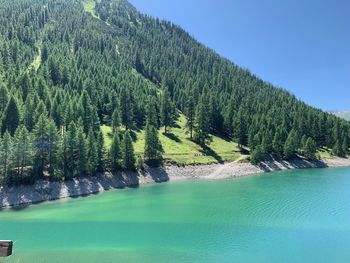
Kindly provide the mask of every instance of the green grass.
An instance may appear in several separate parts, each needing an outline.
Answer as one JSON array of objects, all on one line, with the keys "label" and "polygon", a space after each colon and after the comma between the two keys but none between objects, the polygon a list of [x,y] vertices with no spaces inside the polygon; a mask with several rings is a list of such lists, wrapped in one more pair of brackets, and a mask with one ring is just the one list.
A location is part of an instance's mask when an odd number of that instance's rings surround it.
[{"label": "green grass", "polygon": [[87,0],[85,1],[84,2],[84,9],[86,12],[91,14],[94,18],[99,19],[100,19],[96,14],[95,10],[95,6],[96,4],[94,0]]},{"label": "green grass", "polygon": [[38,70],[40,66],[42,61],[41,56],[41,49],[39,46],[38,50],[38,54],[37,55],[29,67],[30,68],[34,68],[36,72]]},{"label": "green grass", "polygon": [[[83,3],[85,12],[89,13],[93,17],[101,21],[102,21],[98,15],[96,13],[95,7],[96,5],[96,0],[85,0]],[[104,22],[105,24],[109,26],[110,26],[110,23],[109,23],[105,21]],[[97,0],[98,3],[100,1],[98,0]]]},{"label": "green grass", "polygon": [[[239,151],[236,143],[221,138],[216,136],[212,136],[212,140],[205,152],[199,145],[190,140],[185,128],[186,119],[182,114],[177,123],[178,127],[170,129],[169,135],[164,135],[162,130],[159,131],[159,137],[164,150],[164,157],[167,162],[181,165],[198,164],[207,164],[238,160],[242,158],[242,156]],[[134,141],[135,154],[142,155],[144,150],[144,131],[135,132],[135,143]],[[101,129],[104,135],[105,139],[106,148],[109,149],[111,144],[111,127],[105,125],[101,127]]]},{"label": "green grass", "polygon": [[333,156],[330,149],[326,149],[322,148],[318,150],[318,153],[321,159],[330,159],[335,158],[334,154]]}]

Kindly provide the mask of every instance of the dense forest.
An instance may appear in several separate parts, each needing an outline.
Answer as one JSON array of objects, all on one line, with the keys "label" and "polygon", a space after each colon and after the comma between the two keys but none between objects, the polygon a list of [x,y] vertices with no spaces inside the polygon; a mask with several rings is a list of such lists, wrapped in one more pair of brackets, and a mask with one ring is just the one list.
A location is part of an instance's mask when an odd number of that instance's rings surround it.
[{"label": "dense forest", "polygon": [[[0,103],[1,131],[0,154],[0,183],[30,183],[39,178],[68,179],[78,176],[94,176],[97,172],[140,169],[145,162],[151,165],[161,165],[163,150],[158,137],[159,132],[167,133],[180,115],[185,115],[187,121],[188,137],[202,147],[209,145],[213,134],[236,141],[243,151],[250,151],[252,163],[257,163],[271,154],[280,158],[291,158],[302,156],[308,159],[317,159],[317,149],[330,149],[335,156],[346,156],[350,145],[348,122],[309,106],[286,91],[272,86],[217,54],[199,43],[178,26],[141,14],[125,0],[102,0],[98,2],[75,0],[2,0],[0,7]],[[145,147],[143,156],[135,156],[133,146],[133,130],[145,130]],[[101,125],[112,126],[112,145],[107,149],[101,129]]]}]

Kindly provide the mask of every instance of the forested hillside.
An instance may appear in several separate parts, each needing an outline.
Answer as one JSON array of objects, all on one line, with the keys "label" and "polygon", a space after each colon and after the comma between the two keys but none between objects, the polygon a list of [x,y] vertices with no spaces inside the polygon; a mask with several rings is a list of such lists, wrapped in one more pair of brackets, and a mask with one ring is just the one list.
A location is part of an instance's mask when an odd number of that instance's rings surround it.
[{"label": "forested hillside", "polygon": [[[218,162],[238,158],[234,151],[237,144],[242,153],[250,150],[252,162],[258,163],[270,153],[282,158],[292,158],[299,154],[309,159],[316,158],[316,149],[331,149],[334,155],[345,156],[349,148],[349,123],[332,115],[313,108],[298,100],[286,91],[276,88],[235,65],[199,43],[183,30],[169,22],[159,20],[141,14],[125,0],[102,0],[98,2],[77,0],[2,0],[0,7],[0,111],[1,121],[0,168],[0,181],[8,183],[30,182],[43,176],[56,179],[93,175],[106,170],[131,170],[141,167],[144,161],[153,165],[160,164],[164,155],[167,159],[167,147],[162,147],[165,136],[174,143],[180,153],[183,147],[195,148],[202,156],[214,156]],[[216,148],[232,145],[231,157],[224,159],[210,147],[213,140]],[[143,143],[140,151],[133,152],[142,138]],[[189,141],[182,145],[181,140]]]}]

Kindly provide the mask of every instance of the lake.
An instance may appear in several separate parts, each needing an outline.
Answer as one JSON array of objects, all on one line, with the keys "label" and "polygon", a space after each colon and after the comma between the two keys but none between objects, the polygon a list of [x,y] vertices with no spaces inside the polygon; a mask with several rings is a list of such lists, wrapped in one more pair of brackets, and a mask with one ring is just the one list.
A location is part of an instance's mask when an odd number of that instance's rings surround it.
[{"label": "lake", "polygon": [[0,239],[14,239],[14,255],[7,259],[0,259],[0,262],[46,263],[135,262],[193,262],[286,263],[342,263],[350,261],[350,168],[331,169],[295,170],[229,180],[207,181],[185,181],[143,186],[138,189],[116,190],[90,197],[49,202],[19,210],[4,210],[0,212]]}]

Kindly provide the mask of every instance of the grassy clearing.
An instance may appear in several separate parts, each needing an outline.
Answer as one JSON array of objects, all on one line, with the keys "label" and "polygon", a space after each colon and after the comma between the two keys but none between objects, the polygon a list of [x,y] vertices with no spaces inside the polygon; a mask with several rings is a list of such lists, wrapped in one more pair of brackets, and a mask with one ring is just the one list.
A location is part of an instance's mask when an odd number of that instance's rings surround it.
[{"label": "grassy clearing", "polygon": [[34,68],[35,72],[36,71],[38,70],[40,66],[42,61],[41,54],[41,49],[42,48],[38,47],[38,53],[36,57],[35,57],[33,61],[30,65],[29,68]]},{"label": "grassy clearing", "polygon": [[84,9],[87,13],[91,14],[94,18],[101,20],[100,19],[96,14],[95,10],[95,6],[96,4],[94,0],[87,0],[85,1],[84,2]]},{"label": "grassy clearing", "polygon": [[[168,135],[164,135],[162,129],[158,134],[164,149],[164,157],[167,162],[183,165],[194,164],[204,164],[219,163],[227,161],[234,161],[242,158],[236,143],[221,138],[213,135],[213,140],[206,150],[204,150],[198,145],[190,140],[185,128],[185,117],[181,116],[177,123],[179,127],[172,128],[170,133]],[[144,131],[135,132],[135,143],[134,141],[135,153],[142,156],[144,148]],[[101,128],[105,138],[106,147],[109,148],[111,144],[111,127],[107,126],[102,126]]]},{"label": "grassy clearing", "polygon": [[[89,13],[93,17],[98,20],[102,21],[99,16],[97,14],[95,10],[96,3],[95,0],[85,0],[83,3],[85,12]],[[105,21],[103,21],[107,26],[111,26],[109,25],[111,24]],[[98,0],[96,1],[99,2]]]},{"label": "grassy clearing", "polygon": [[317,153],[318,153],[321,159],[330,159],[335,158],[334,154],[333,156],[330,149],[326,149],[320,148],[322,149],[319,149]]}]

